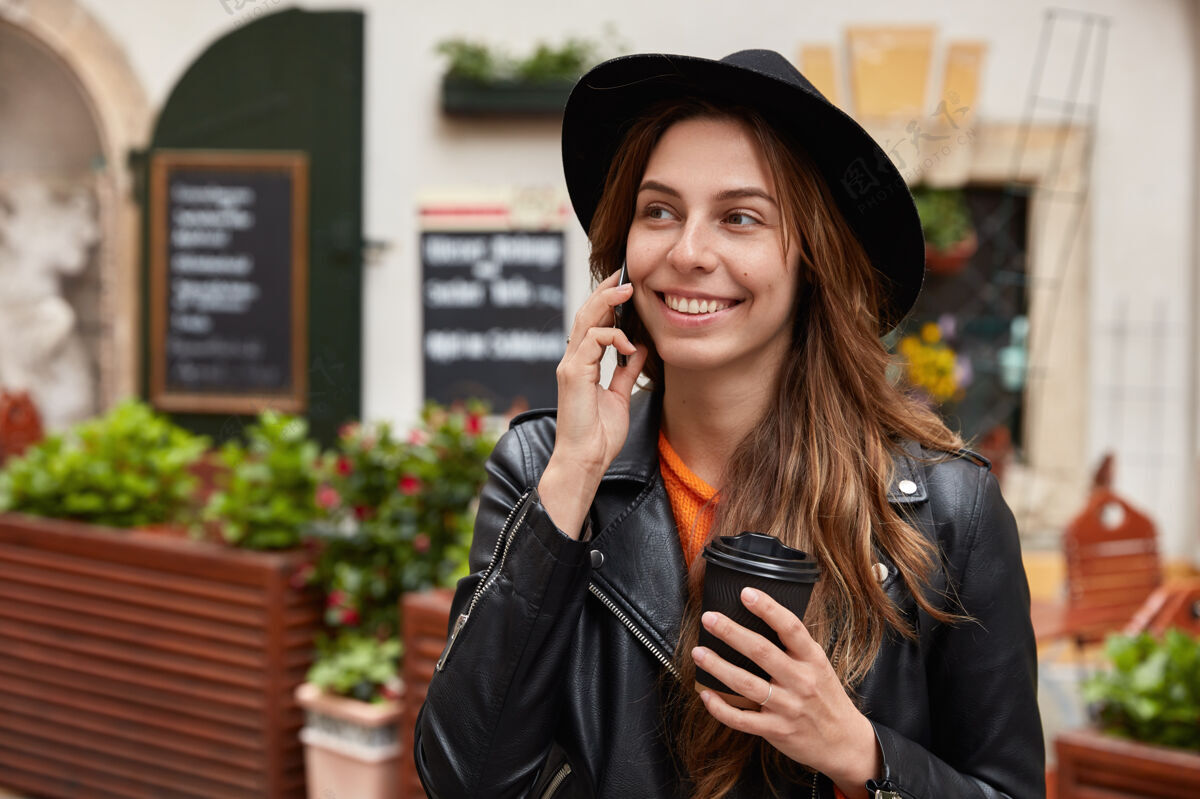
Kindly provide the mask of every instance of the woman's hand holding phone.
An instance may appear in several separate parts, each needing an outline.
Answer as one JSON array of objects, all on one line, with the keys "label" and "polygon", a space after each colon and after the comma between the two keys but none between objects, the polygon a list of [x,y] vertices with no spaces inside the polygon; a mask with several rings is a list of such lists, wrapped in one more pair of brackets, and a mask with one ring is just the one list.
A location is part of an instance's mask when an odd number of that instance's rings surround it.
[{"label": "woman's hand holding phone", "polygon": [[[596,490],[603,475],[624,444],[628,432],[630,395],[646,358],[646,348],[635,348],[623,331],[614,326],[616,319],[615,308],[631,299],[634,290],[631,284],[618,285],[619,271],[605,279],[584,303],[575,316],[565,353],[556,371],[558,391],[557,429],[555,447],[538,487],[542,504],[560,530],[573,538],[578,538]],[[609,345],[627,358],[626,363],[617,367],[607,388],[601,386],[601,361]]]}]

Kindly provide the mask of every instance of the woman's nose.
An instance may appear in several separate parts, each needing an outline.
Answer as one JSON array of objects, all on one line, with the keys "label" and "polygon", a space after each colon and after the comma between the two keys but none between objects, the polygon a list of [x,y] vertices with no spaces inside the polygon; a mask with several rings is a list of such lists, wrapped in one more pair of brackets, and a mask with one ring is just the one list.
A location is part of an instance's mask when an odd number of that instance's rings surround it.
[{"label": "woman's nose", "polygon": [[713,246],[712,235],[701,219],[694,218],[687,221],[680,229],[679,236],[668,253],[668,261],[676,270],[685,271],[696,269],[711,271],[716,267],[717,256]]}]

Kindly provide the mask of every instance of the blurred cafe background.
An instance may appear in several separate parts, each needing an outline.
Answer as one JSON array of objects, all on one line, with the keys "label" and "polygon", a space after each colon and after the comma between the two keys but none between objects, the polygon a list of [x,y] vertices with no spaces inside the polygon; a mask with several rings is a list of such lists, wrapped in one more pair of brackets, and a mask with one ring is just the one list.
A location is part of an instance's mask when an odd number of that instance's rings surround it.
[{"label": "blurred cafe background", "polygon": [[[560,162],[561,109],[573,81],[595,62],[624,53],[654,51],[715,57],[762,46],[787,54],[828,97],[869,129],[912,187],[926,232],[928,275],[920,304],[888,341],[903,379],[989,459],[1019,522],[1034,605],[1052,796],[1200,796],[1200,724],[1200,324],[1200,7],[1192,0],[986,0],[833,3],[808,0],[559,2],[196,0],[0,0],[0,797],[419,797],[406,744],[428,674],[445,638],[446,590],[461,572],[482,461],[509,416],[555,402],[554,372],[574,310],[589,292],[586,239],[569,207]],[[874,202],[874,164],[857,162],[842,179],[860,203]],[[1137,683],[1137,725],[1114,722],[1118,694]],[[1140,678],[1103,684],[1137,654]],[[344,712],[366,726],[346,742]],[[368,776],[328,776],[360,765]]]}]

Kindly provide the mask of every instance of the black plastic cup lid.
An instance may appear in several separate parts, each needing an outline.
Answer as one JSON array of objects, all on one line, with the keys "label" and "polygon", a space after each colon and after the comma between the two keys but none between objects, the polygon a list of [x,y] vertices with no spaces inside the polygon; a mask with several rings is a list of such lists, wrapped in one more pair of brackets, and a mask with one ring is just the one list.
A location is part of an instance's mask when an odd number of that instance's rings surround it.
[{"label": "black plastic cup lid", "polygon": [[744,532],[737,536],[722,536],[707,545],[702,553],[706,561],[745,573],[793,582],[815,582],[819,579],[820,569],[815,560],[805,552],[785,545],[777,537],[753,532]]}]

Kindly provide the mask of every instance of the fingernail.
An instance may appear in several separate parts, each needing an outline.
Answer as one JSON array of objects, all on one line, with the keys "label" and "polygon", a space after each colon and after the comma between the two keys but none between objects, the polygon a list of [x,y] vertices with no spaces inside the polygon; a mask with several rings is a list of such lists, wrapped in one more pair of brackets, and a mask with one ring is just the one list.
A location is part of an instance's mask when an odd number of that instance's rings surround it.
[{"label": "fingernail", "polygon": [[703,661],[707,655],[707,653],[705,649],[701,647],[695,647],[692,651],[694,661],[699,662]]},{"label": "fingernail", "polygon": [[759,597],[759,593],[754,589],[747,587],[743,589],[742,595],[743,601],[746,605],[751,605],[758,601]]},{"label": "fingernail", "polygon": [[711,691],[705,690],[700,693],[700,698],[706,705],[712,697]]},{"label": "fingernail", "polygon": [[717,614],[711,611],[703,614],[702,617],[702,622],[705,627],[711,627],[717,623]]}]

